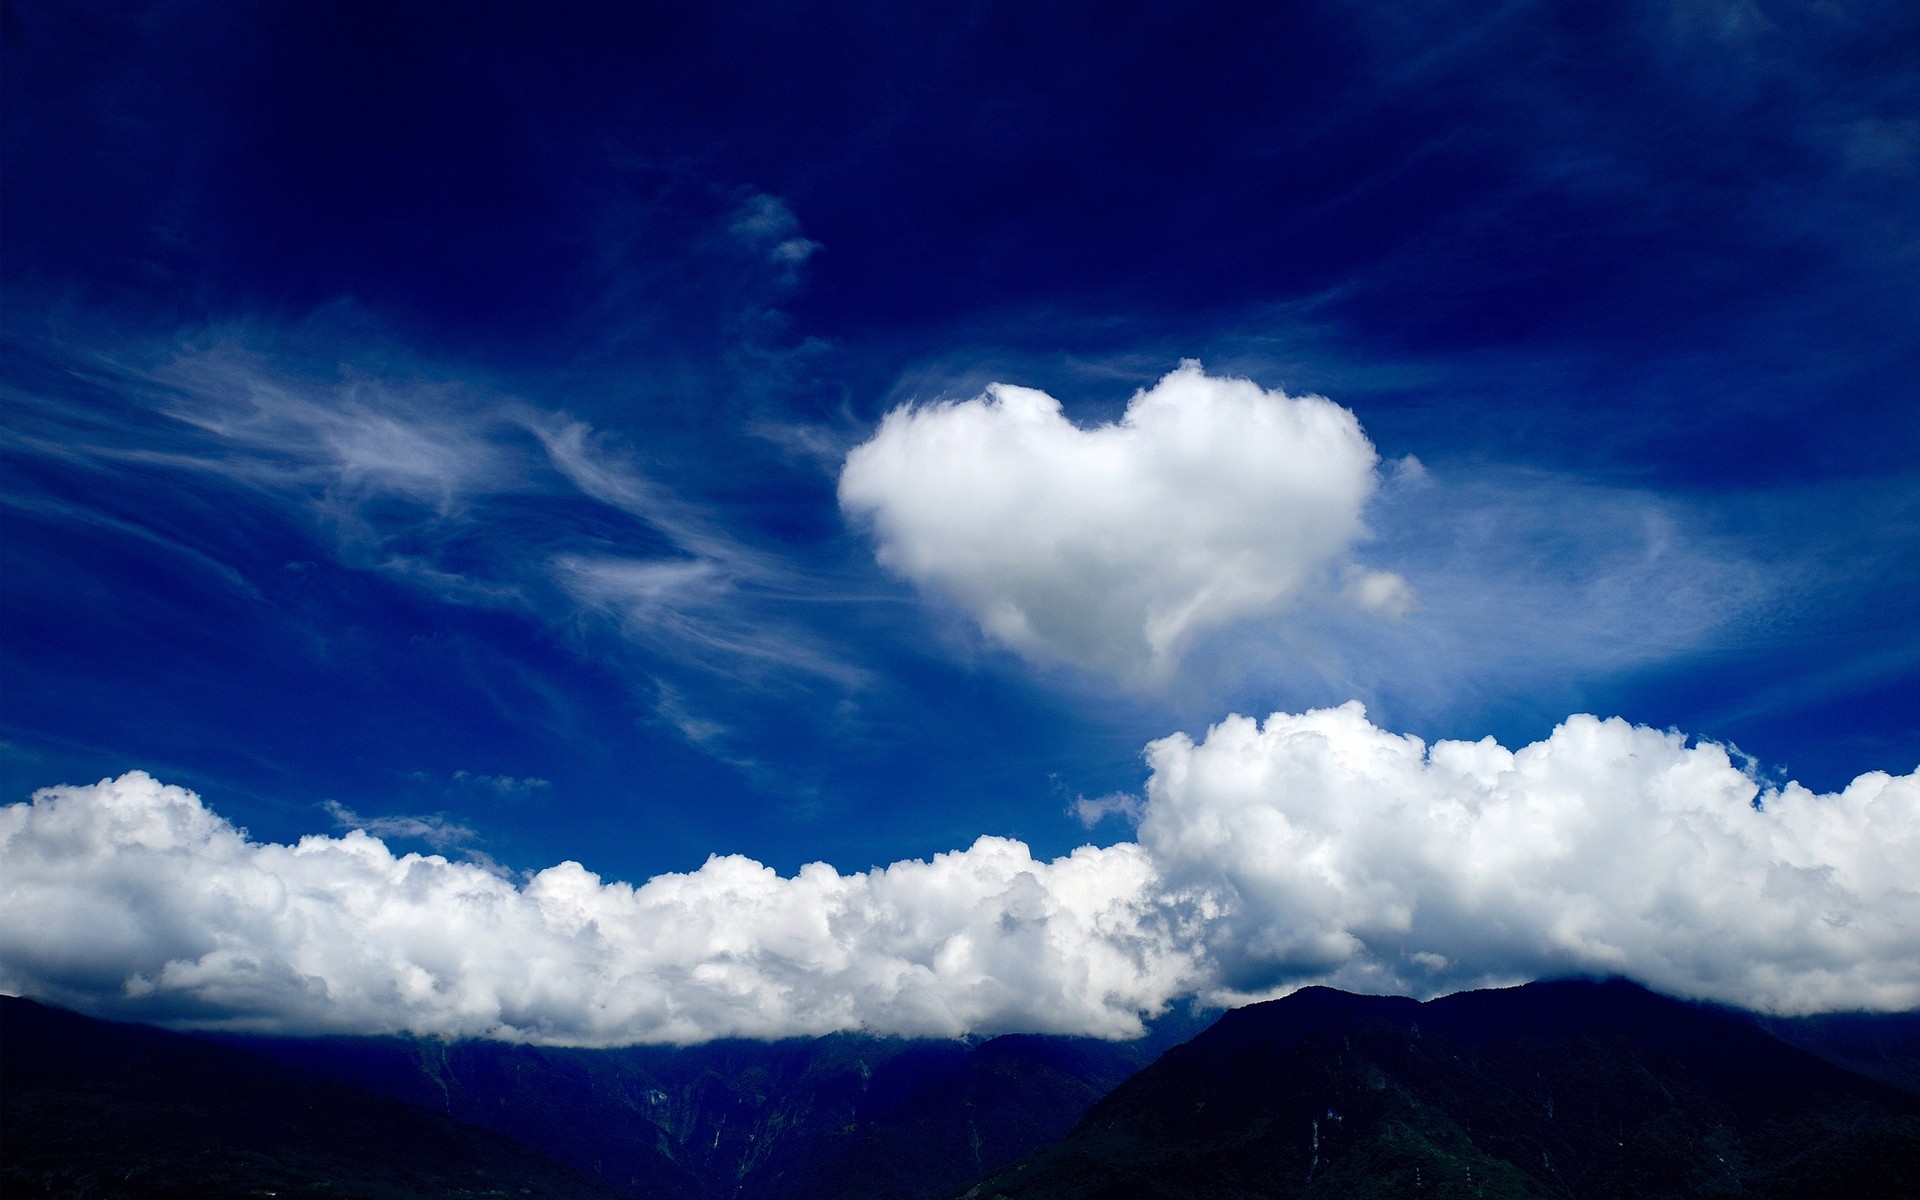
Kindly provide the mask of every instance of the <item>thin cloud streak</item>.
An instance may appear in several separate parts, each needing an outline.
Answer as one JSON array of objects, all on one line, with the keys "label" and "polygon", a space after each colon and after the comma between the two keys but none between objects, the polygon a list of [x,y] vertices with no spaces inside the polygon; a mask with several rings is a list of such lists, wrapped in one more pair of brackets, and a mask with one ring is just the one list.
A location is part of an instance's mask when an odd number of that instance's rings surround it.
[{"label": "thin cloud streak", "polygon": [[[113,394],[132,418],[161,421],[166,438],[50,402],[35,404],[47,431],[7,435],[14,452],[102,471],[136,468],[198,480],[211,496],[239,487],[258,505],[313,528],[345,565],[381,572],[450,604],[513,610],[561,629],[596,616],[644,653],[753,687],[790,675],[857,689],[869,679],[844,648],[833,648],[780,610],[834,593],[778,557],[733,539],[712,516],[653,482],[607,446],[589,423],[510,397],[417,375],[391,381],[371,372],[327,379],[305,376],[245,348],[240,334],[225,334],[207,349],[175,352],[154,368],[96,364],[95,385]],[[604,506],[633,520],[628,545],[669,552],[659,557],[633,557],[582,519],[581,502]],[[69,503],[59,513],[191,551],[148,529]],[[241,573],[194,552],[238,586],[250,586]],[[78,421],[86,435],[73,438],[61,429]]]},{"label": "thin cloud streak", "polygon": [[432,814],[421,816],[395,815],[364,817],[338,801],[328,800],[321,805],[339,827],[363,832],[377,839],[419,840],[439,851],[475,841],[478,836],[475,830],[451,820],[444,814]]}]

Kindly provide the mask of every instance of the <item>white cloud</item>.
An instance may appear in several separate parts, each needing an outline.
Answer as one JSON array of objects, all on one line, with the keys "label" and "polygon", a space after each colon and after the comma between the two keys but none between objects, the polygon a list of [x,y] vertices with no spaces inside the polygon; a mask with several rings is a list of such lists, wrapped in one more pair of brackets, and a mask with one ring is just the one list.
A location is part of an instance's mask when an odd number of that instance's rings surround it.
[{"label": "white cloud", "polygon": [[285,845],[253,843],[188,792],[137,772],[91,786],[52,788],[0,812],[0,988],[110,1012],[166,1016],[189,1023],[300,1031],[393,1031],[580,1044],[808,1035],[853,1029],[936,1036],[1012,1028],[1125,1036],[1139,1032],[1138,1013],[1181,991],[1191,966],[1149,919],[1152,871],[1138,847],[1090,848],[1040,863],[1018,842],[983,837],[969,849],[846,876],[817,863],[786,879],[747,858],[715,856],[696,872],[658,876],[639,887],[605,882],[573,862],[513,882],[478,865],[392,851],[362,831]]},{"label": "white cloud", "polygon": [[[291,517],[345,566],[380,571],[446,603],[523,612],[573,636],[592,615],[656,658],[758,686],[775,676],[823,678],[841,687],[864,686],[868,676],[794,615],[794,601],[816,599],[827,587],[783,557],[733,537],[717,514],[648,476],[620,440],[565,412],[439,373],[388,352],[365,351],[366,363],[315,370],[312,361],[252,349],[265,338],[243,327],[209,331],[203,347],[137,347],[127,355],[136,365],[78,359],[70,369],[92,371],[127,407],[94,409],[28,396],[37,436],[12,439],[24,452],[113,473],[152,470],[152,486],[191,490],[202,504],[232,506],[248,520]],[[239,570],[178,539],[155,533],[93,505],[60,505],[54,515],[109,528],[191,558],[255,600],[261,593]],[[753,218],[783,229],[792,216],[777,204]],[[607,522],[600,506],[625,515],[632,523]],[[303,574],[318,564],[302,558],[286,568]],[[662,663],[641,661],[641,673],[657,673]]]},{"label": "white cloud", "polygon": [[451,820],[442,814],[365,817],[334,799],[322,802],[322,808],[343,828],[362,831],[378,838],[419,839],[439,850],[474,840],[478,836],[474,830]]},{"label": "white cloud", "polygon": [[[1354,543],[1367,535],[1361,511],[1377,484],[1376,453],[1351,412],[1320,396],[1291,397],[1244,380],[1212,377],[1191,361],[1133,397],[1121,421],[1085,430],[1068,421],[1055,398],[1038,391],[995,383],[975,400],[896,409],[845,461],[838,494],[845,513],[871,528],[883,566],[962,607],[992,637],[1035,662],[1065,662],[1145,684],[1164,678],[1198,636],[1282,608],[1330,581]],[[1349,602],[1401,612],[1412,603],[1403,580],[1349,567]]]},{"label": "white cloud", "polygon": [[451,509],[471,493],[513,490],[521,486],[522,457],[498,438],[506,423],[485,403],[456,386],[412,380],[397,382],[344,372],[341,378],[322,382],[281,372],[234,342],[224,340],[209,349],[179,354],[150,376],[163,390],[162,411],[213,438],[220,451],[203,458],[181,458],[174,465],[215,472],[261,486],[315,489],[336,504],[373,495],[398,496],[443,510]]},{"label": "white cloud", "polygon": [[730,230],[744,245],[763,252],[769,261],[792,269],[804,262],[820,248],[819,243],[800,235],[801,223],[788,204],[780,198],[764,194],[754,194],[736,209],[729,226]]},{"label": "white cloud", "polygon": [[1490,740],[1432,744],[1377,729],[1353,703],[1334,709],[1221,721],[1199,745],[1182,734],[1155,741],[1146,753],[1153,772],[1139,837],[1170,894],[1202,895],[1217,914],[1206,928],[1221,1000],[1314,980],[1413,993],[1570,972],[1623,973],[1667,992],[1783,1011],[1920,1007],[1920,799],[1920,775],[1863,774],[1839,795],[1815,795],[1795,784],[1763,789],[1716,744],[1687,745],[1684,736],[1587,716],[1571,716],[1546,739],[1512,752]]},{"label": "white cloud", "polygon": [[1181,734],[1155,741],[1138,840],[1038,862],[1020,842],[984,836],[967,849],[848,875],[815,863],[788,879],[742,856],[715,856],[696,872],[609,884],[571,861],[516,880],[491,866],[394,852],[362,830],[285,845],[255,843],[188,793],[137,772],[91,786],[50,788],[0,811],[0,988],[116,1015],[265,1030],[420,1033],[590,1045],[820,1034],[841,1029],[924,1036],[1020,1030],[1123,1036],[1183,994],[1231,1003],[1315,982],[1426,995],[1473,985],[1568,973],[1620,973],[1669,992],[1782,1012],[1920,1008],[1920,775],[1863,774],[1837,795],[1757,785],[1721,748],[1619,721],[1572,716],[1546,740],[1511,751],[1491,741],[1425,743],[1378,729],[1356,705],[1219,723],[1198,744]]},{"label": "white cloud", "polygon": [[1096,797],[1077,796],[1068,809],[1069,814],[1089,830],[1108,817],[1118,818],[1136,827],[1144,815],[1144,799],[1131,793],[1113,792]]},{"label": "white cloud", "polygon": [[1408,588],[1351,567],[1337,575],[1343,590],[1374,600],[1374,612],[1319,604],[1210,640],[1181,673],[1193,720],[1255,705],[1305,706],[1357,698],[1408,721],[1453,726],[1475,714],[1520,701],[1541,718],[1566,711],[1592,682],[1707,653],[1750,655],[1768,646],[1786,646],[1793,621],[1829,622],[1854,601],[1848,570],[1869,578],[1898,531],[1849,553],[1826,546],[1818,563],[1799,562],[1759,533],[1772,519],[1750,508],[1716,512],[1651,492],[1484,464],[1453,464],[1426,469],[1394,463],[1366,511],[1375,536],[1367,556],[1392,563]]},{"label": "white cloud", "polygon": [[736,575],[777,572],[777,564],[733,540],[701,511],[670,494],[603,443],[604,439],[587,423],[563,416],[525,411],[521,415],[527,429],[539,439],[555,469],[583,493],[608,506],[626,512],[653,527],[683,551]]},{"label": "white cloud", "polygon": [[724,559],[635,559],[565,555],[552,562],[554,577],[579,606],[615,616],[629,639],[681,662],[744,681],[770,676],[813,677],[852,689],[867,683],[866,671],[843,660],[803,630],[767,612],[782,596],[785,579],[742,571]]},{"label": "white cloud", "polygon": [[502,797],[522,797],[551,790],[551,781],[537,777],[516,777],[509,775],[496,775],[457,770],[451,776],[455,786],[468,786],[480,788]]}]

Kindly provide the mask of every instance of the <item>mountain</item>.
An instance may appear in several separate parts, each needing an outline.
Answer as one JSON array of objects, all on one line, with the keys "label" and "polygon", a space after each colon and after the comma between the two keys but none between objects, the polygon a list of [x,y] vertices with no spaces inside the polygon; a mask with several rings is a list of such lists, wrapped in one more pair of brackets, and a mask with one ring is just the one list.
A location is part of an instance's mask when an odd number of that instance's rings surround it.
[{"label": "mountain", "polygon": [[887,1040],[848,1035],[811,1040],[587,1051],[400,1038],[210,1039],[100,1021],[0,997],[1,1194],[130,1197],[526,1195],[664,1200],[855,1200],[952,1195],[1017,1198],[1318,1196],[1920,1196],[1920,1095],[1825,1062],[1775,1032],[1895,1083],[1916,1076],[1913,1015],[1766,1019],[1683,1004],[1618,981],[1549,983],[1419,1002],[1314,989],[1230,1013],[1182,1046],[1199,1021],[1169,1018],[1143,1043],[1013,1035],[979,1042]]},{"label": "mountain", "polygon": [[1836,1064],[1916,1094],[1920,1094],[1920,1012],[1892,1013],[1843,1012],[1791,1018],[1755,1017],[1756,1024],[1773,1035]]},{"label": "mountain", "polygon": [[378,1199],[519,1196],[563,1200],[613,1200],[616,1192],[593,1178],[490,1132],[230,1047],[142,1026],[109,1023],[10,997],[0,997],[0,1195],[85,1197],[89,1200],[221,1200],[267,1196]]},{"label": "mountain", "polygon": [[223,1036],[218,1040],[506,1134],[637,1196],[724,1200],[900,1200],[941,1196],[1067,1134],[1096,1100],[1163,1051],[1205,1026],[1199,1019],[1170,1014],[1139,1042],[1113,1043],[1093,1039],[1016,1035],[977,1042],[904,1040],[845,1035],[774,1042],[724,1041],[689,1047],[642,1046],[596,1051],[406,1038],[271,1038]]},{"label": "mountain", "polygon": [[1424,1002],[1309,988],[1281,1000],[1232,1011],[1189,1043],[1170,1051],[1097,1104],[1069,1137],[990,1176],[963,1193],[970,1200],[1099,1200],[1110,1197],[1576,1197],[1883,1197],[1920,1195],[1920,1097],[1849,1071],[1775,1038],[1746,1017],[1663,998],[1627,982],[1549,982]]}]

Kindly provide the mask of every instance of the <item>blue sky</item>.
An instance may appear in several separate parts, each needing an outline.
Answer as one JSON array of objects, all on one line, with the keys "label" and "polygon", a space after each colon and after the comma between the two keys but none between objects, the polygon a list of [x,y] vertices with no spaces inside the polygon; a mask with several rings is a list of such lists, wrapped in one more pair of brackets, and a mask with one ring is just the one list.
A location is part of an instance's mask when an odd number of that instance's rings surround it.
[{"label": "blue sky", "polygon": [[[632,5],[545,11],[489,5],[12,4],[4,22],[4,655],[0,740],[6,802],[143,769],[269,844],[361,826],[393,846],[523,872],[567,860],[633,882],[738,853],[787,875],[816,859],[850,872],[1011,837],[1049,861],[1084,843],[1132,845],[1156,738],[1359,699],[1380,730],[1522,747],[1583,712],[1739,748],[1754,780],[1827,792],[1920,763],[1920,261],[1920,20],[1905,4],[1647,3],[1638,5]],[[1044,502],[1099,526],[1061,516],[1056,577],[1031,579],[993,556],[1051,526],[956,476],[940,513],[1001,514],[962,545],[910,522],[899,490],[856,503],[843,468],[901,406],[949,415],[994,383],[1046,392],[1084,436],[1189,361],[1273,395],[1327,397],[1363,439],[1353,506],[1309,523],[1344,533],[1281,564],[1307,573],[1197,621],[1150,664],[1061,596],[1120,593],[1184,560],[1183,531],[1242,505],[1232,471],[1106,527],[1158,477],[1151,454]],[[1031,634],[993,625],[992,606],[1046,596]],[[946,486],[937,453],[887,487]],[[1239,587],[1230,555],[1193,568]]]}]

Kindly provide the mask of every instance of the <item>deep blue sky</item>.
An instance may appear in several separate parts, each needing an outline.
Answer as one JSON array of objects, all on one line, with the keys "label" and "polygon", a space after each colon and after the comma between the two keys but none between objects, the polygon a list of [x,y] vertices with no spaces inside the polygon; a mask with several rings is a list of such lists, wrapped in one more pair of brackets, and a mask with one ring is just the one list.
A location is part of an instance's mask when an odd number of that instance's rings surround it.
[{"label": "deep blue sky", "polygon": [[[1362,700],[1382,726],[1423,735],[1529,741],[1581,710],[1727,742],[1819,790],[1920,762],[1920,65],[1920,13],[1903,4],[1760,3],[1424,5],[492,5],[12,3],[4,13],[3,292],[4,800],[137,767],[195,790],[263,839],[337,829],[329,800],[366,818],[434,816],[473,831],[463,845],[518,868],[570,859],[630,879],[738,850],[786,871],[815,858],[853,869],[1009,834],[1046,854],[1128,833],[1112,820],[1088,833],[1065,812],[1075,797],[1139,789],[1147,740],[1227,716]],[[1047,389],[1084,425],[1105,420],[1183,359],[1351,408],[1385,460],[1418,459],[1370,508],[1366,563],[1407,576],[1423,603],[1397,627],[1283,617],[1148,690],[1026,663],[884,570],[835,502],[840,459],[901,402],[973,396],[990,380]],[[717,564],[725,583],[697,612],[609,610],[555,565],[610,552]],[[640,494],[614,504],[531,464],[568,424]]]}]

